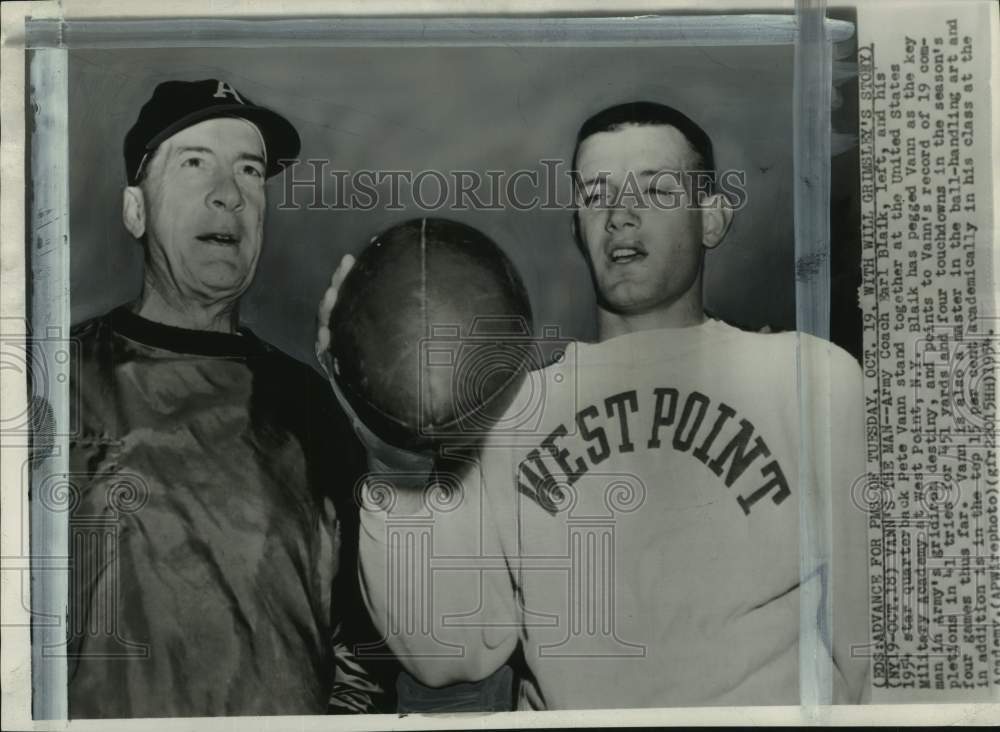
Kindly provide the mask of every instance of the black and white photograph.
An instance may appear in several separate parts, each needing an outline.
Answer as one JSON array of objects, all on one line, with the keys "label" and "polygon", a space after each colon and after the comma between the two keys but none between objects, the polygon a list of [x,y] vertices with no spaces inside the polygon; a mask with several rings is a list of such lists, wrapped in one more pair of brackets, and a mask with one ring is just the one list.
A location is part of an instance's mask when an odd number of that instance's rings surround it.
[{"label": "black and white photograph", "polygon": [[373,17],[296,19],[34,20],[23,40],[23,334],[15,341],[5,294],[4,369],[24,371],[23,429],[4,413],[5,457],[17,448],[16,485],[4,478],[5,511],[20,528],[18,577],[30,651],[28,720],[383,715],[384,724],[471,714],[655,711],[670,725],[672,710],[800,709],[809,710],[892,704],[996,701],[1000,687],[995,372],[989,42],[997,8],[971,2],[959,13],[934,6],[910,34],[890,35],[888,1],[875,10],[804,3],[782,9],[604,17]]}]

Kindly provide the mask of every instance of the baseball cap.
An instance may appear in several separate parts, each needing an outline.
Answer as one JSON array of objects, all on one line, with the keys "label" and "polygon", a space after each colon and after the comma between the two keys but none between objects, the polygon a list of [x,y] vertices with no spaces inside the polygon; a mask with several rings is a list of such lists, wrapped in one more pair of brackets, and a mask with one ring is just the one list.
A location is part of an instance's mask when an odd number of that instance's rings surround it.
[{"label": "baseball cap", "polygon": [[199,81],[165,81],[156,86],[152,96],[143,106],[135,123],[125,136],[124,153],[128,185],[135,185],[142,166],[146,159],[164,141],[181,130],[205,120],[222,117],[235,117],[244,119],[255,125],[261,133],[266,149],[266,176],[270,177],[286,167],[279,161],[295,158],[300,150],[300,138],[294,126],[286,119],[272,110],[257,105],[222,79],[207,79]]}]

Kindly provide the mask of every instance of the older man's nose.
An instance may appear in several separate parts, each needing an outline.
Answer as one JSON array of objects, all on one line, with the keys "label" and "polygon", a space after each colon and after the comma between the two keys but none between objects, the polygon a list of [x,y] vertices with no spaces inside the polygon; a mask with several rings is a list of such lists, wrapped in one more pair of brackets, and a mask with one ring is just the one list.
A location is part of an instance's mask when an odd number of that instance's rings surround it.
[{"label": "older man's nose", "polygon": [[209,192],[208,199],[209,206],[213,208],[219,208],[230,211],[240,210],[245,205],[245,200],[241,190],[237,184],[233,175],[221,175],[212,190]]}]

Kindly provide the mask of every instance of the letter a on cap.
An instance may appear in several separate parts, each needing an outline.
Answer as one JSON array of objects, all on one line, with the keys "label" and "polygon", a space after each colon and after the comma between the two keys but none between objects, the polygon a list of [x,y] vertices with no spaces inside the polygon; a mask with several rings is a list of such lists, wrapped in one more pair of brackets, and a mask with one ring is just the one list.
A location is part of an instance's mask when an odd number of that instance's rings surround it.
[{"label": "letter a on cap", "polygon": [[239,104],[244,104],[244,102],[234,88],[233,88],[225,82],[220,80],[218,84],[216,92],[213,96],[215,98],[220,98],[230,96],[236,100]]}]

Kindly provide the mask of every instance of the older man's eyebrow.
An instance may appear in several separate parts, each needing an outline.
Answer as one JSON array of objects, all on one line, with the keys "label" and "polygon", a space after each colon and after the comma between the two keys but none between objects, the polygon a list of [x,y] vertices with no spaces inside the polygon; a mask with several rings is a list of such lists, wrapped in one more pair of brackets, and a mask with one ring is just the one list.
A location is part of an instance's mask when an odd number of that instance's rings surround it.
[{"label": "older man's eyebrow", "polygon": [[254,153],[244,152],[239,155],[238,159],[243,160],[250,160],[258,163],[263,166],[267,163],[261,155]]},{"label": "older man's eyebrow", "polygon": [[209,148],[201,146],[183,146],[176,149],[176,154],[182,154],[190,152],[196,152],[201,153],[214,154],[214,151]]},{"label": "older man's eyebrow", "polygon": [[[197,153],[210,154],[214,155],[215,151],[210,148],[202,146],[183,146],[176,149],[176,154],[182,154],[194,152]],[[238,160],[249,160],[257,162],[263,166],[267,163],[261,155],[254,153],[245,151],[238,155]]]}]

